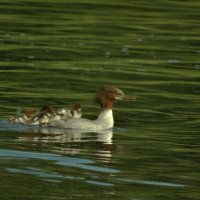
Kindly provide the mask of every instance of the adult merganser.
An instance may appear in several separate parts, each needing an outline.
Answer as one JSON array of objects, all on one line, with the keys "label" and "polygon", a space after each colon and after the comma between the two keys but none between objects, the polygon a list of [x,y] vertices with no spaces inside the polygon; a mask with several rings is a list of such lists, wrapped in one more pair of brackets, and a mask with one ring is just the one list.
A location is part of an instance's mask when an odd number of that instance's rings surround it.
[{"label": "adult merganser", "polygon": [[133,97],[129,97],[124,94],[123,91],[115,87],[111,86],[105,86],[101,88],[100,89],[96,94],[95,101],[96,103],[100,104],[101,108],[101,111],[96,120],[91,120],[83,118],[73,119],[75,118],[70,119],[66,121],[62,120],[57,120],[51,123],[50,122],[50,126],[58,127],[60,128],[75,129],[92,131],[97,130],[101,130],[113,128],[114,123],[112,110],[114,101],[117,100],[132,100],[135,98]]}]

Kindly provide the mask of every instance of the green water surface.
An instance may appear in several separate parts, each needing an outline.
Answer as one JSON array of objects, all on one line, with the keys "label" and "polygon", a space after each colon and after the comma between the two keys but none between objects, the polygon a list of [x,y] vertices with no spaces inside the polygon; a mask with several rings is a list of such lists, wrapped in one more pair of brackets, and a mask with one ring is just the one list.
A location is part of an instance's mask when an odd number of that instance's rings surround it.
[{"label": "green water surface", "polygon": [[[23,200],[48,199],[89,199],[158,200],[200,200],[199,188],[200,182],[199,176],[200,168],[199,162],[200,100],[200,42],[199,38],[200,28],[200,1],[196,0],[185,1],[181,0],[114,0],[74,0],[0,0],[0,7],[0,179],[0,200],[15,199]],[[94,119],[98,114],[100,109],[93,101],[95,93],[101,85],[113,85],[123,90],[126,94],[136,96],[137,100],[133,102],[115,102],[114,112],[115,124],[114,129],[95,133],[64,130],[34,128],[11,124],[6,121],[20,110],[24,111],[30,107],[38,108],[47,104],[57,108],[81,102],[83,117]]]}]

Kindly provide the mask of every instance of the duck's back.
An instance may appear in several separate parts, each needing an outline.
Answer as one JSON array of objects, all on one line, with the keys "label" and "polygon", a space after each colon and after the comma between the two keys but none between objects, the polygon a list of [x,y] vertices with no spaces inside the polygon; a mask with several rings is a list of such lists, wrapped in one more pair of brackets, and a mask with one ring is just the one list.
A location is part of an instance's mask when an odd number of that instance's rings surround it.
[{"label": "duck's back", "polygon": [[108,129],[112,128],[114,124],[113,120],[108,120],[99,118],[95,120],[91,120],[83,118],[75,119],[77,118],[73,118],[66,121],[60,120],[55,121],[50,124],[50,126],[52,126],[60,128],[70,129],[85,130],[91,131],[100,130]]},{"label": "duck's back", "polygon": [[89,129],[87,130],[97,130],[97,123],[96,125],[95,121],[90,120],[83,118],[72,118],[66,121],[62,120],[57,120],[51,123],[50,126],[52,126],[61,128],[72,129],[85,130]]}]

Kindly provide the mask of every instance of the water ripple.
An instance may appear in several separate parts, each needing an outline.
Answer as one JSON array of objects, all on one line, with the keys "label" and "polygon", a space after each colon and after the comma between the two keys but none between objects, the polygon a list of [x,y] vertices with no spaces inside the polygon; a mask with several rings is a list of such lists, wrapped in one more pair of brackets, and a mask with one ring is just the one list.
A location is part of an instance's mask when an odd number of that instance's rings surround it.
[{"label": "water ripple", "polygon": [[43,153],[31,152],[14,150],[2,149],[0,149],[0,157],[20,158],[35,159],[39,159],[51,161],[56,161],[55,163],[59,165],[71,167],[93,171],[105,173],[117,173],[120,171],[115,169],[102,167],[94,166],[93,166],[89,164],[94,164],[94,161],[88,160],[90,159],[75,158],[68,157],[57,154],[47,153]]},{"label": "water ripple", "polygon": [[124,179],[120,179],[118,180],[123,181],[135,184],[149,185],[156,186],[172,187],[185,187],[185,185],[183,184],[176,183],[164,182],[160,181],[148,180],[140,180]]}]

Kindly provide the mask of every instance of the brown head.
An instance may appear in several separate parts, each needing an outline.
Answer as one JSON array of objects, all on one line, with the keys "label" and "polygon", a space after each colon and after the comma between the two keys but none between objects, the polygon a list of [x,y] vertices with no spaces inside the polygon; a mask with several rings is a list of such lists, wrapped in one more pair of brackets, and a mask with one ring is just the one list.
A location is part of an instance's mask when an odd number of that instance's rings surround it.
[{"label": "brown head", "polygon": [[46,105],[44,106],[43,106],[41,110],[40,111],[40,112],[51,113],[52,113],[53,109],[50,107],[52,106]]},{"label": "brown head", "polygon": [[73,106],[72,104],[72,109],[77,111],[81,111],[81,105],[79,104],[74,104]]},{"label": "brown head", "polygon": [[26,111],[25,115],[29,118],[31,118],[33,115],[34,114],[36,113],[36,109],[32,108],[30,108]]},{"label": "brown head", "polygon": [[112,109],[113,107],[113,102],[116,100],[131,100],[135,99],[134,97],[130,97],[125,95],[122,90],[119,89],[115,87],[111,86],[102,86],[104,87],[100,88],[96,95],[95,100],[96,103],[99,103],[102,109]]},{"label": "brown head", "polygon": [[81,109],[81,105],[79,104],[74,104],[71,108],[70,112],[73,118],[80,118],[82,116]]}]

